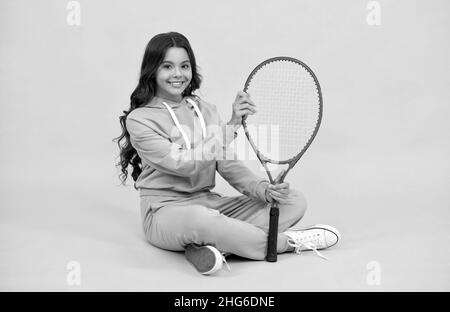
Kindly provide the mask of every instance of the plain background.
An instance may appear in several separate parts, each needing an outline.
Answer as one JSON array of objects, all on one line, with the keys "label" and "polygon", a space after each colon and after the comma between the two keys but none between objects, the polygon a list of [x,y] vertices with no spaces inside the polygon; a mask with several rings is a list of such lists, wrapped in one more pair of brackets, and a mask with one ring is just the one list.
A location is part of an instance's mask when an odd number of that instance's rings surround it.
[{"label": "plain background", "polygon": [[[0,213],[0,290],[42,290],[241,291],[348,291],[450,290],[450,211],[449,179],[450,87],[449,2],[416,0],[380,1],[381,25],[368,25],[368,1],[296,1],[292,0],[170,1],[81,1],[81,26],[70,26],[67,22],[67,1],[0,0],[0,7],[0,121],[1,158]],[[292,56],[306,62],[318,76],[324,96],[324,116],[318,136],[297,167],[287,176],[291,186],[303,190],[310,207],[301,224],[327,223],[338,228],[343,238],[340,245],[324,252],[331,260],[325,261],[308,252],[298,256],[285,254],[274,264],[230,258],[231,272],[221,272],[215,277],[200,276],[185,260],[182,253],[173,253],[154,248],[145,242],[140,222],[138,194],[129,179],[127,187],[121,186],[115,165],[119,151],[112,139],[121,133],[118,118],[129,105],[129,97],[136,85],[145,46],[152,36],[167,31],[181,31],[190,40],[204,79],[200,94],[205,100],[216,105],[225,121],[231,117],[231,104],[251,70],[265,58],[282,55]],[[67,281],[69,261],[77,261],[81,267],[81,285],[70,286]],[[239,194],[218,176],[216,191],[228,195]],[[259,170],[257,162],[247,162],[252,169]]]}]

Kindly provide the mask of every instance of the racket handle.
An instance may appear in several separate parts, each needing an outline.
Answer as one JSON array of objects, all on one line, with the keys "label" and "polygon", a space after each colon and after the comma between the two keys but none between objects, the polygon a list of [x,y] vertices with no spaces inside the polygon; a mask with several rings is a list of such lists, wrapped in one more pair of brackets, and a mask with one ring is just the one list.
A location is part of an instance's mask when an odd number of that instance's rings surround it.
[{"label": "racket handle", "polygon": [[269,232],[268,239],[266,259],[266,261],[271,262],[276,262],[277,260],[277,248],[278,230],[279,214],[279,210],[278,206],[274,203],[271,208],[270,211]]}]

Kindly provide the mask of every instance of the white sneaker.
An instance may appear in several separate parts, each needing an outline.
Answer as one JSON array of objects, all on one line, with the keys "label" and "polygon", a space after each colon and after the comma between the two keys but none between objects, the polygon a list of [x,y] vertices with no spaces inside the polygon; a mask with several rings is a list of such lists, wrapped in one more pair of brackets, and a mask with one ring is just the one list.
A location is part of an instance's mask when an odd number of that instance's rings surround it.
[{"label": "white sneaker", "polygon": [[212,274],[223,268],[223,264],[224,262],[229,272],[230,268],[225,259],[224,255],[218,250],[214,247],[209,245],[199,246],[192,244],[185,247],[185,255],[187,260],[196,268],[199,273],[206,275]]},{"label": "white sneaker", "polygon": [[313,250],[320,258],[328,259],[317,250],[325,249],[330,247],[336,245],[340,238],[340,234],[338,230],[328,225],[319,224],[302,229],[282,232],[288,236],[288,244],[293,247],[296,253],[299,254],[305,250]]}]

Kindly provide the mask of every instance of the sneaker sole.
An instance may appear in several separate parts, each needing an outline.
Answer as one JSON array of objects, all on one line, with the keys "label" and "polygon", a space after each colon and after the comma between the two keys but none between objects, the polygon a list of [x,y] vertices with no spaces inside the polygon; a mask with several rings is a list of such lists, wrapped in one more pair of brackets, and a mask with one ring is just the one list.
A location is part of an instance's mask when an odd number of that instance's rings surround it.
[{"label": "sneaker sole", "polygon": [[[206,275],[211,274],[217,271],[222,267],[221,254],[217,249],[211,246],[206,246],[196,247],[188,246],[186,249],[186,257],[189,262],[196,268],[199,273]],[[215,261],[214,265],[210,268],[211,264],[210,262],[211,253],[213,254]],[[195,257],[192,256],[195,255]]]},{"label": "sneaker sole", "polygon": [[222,255],[219,250],[216,249],[216,248],[209,246],[205,246],[208,248],[214,253],[216,261],[214,267],[209,271],[205,273],[202,273],[206,275],[214,273],[222,268],[223,263],[222,259]]}]

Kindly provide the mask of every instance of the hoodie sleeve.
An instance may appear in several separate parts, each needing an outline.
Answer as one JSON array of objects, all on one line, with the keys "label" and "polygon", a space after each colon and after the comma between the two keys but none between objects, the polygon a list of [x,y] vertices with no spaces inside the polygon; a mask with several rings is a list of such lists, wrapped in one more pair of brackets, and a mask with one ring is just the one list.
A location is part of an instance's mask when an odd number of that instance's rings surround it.
[{"label": "hoodie sleeve", "polygon": [[265,194],[267,188],[269,184],[269,181],[254,174],[242,161],[236,160],[218,160],[217,163],[216,168],[220,175],[238,191],[243,194],[260,200],[268,203]]},{"label": "hoodie sleeve", "polygon": [[218,141],[214,136],[209,136],[200,144],[189,150],[184,149],[178,144],[170,142],[168,139],[162,136],[146,124],[136,119],[131,118],[127,118],[126,122],[126,126],[130,136],[131,144],[136,150],[141,159],[157,170],[168,174],[185,177],[194,175],[204,168],[213,164],[216,157],[215,152]]},{"label": "hoodie sleeve", "polygon": [[237,130],[235,126],[225,124],[221,119],[217,111],[216,111],[222,131],[224,143],[222,152],[224,157],[219,160],[217,160],[216,169],[225,180],[238,191],[243,194],[260,200],[268,203],[265,194],[267,188],[270,183],[267,179],[262,178],[253,173],[242,161],[236,159],[236,154],[234,153],[232,144],[230,144],[237,136]]}]

